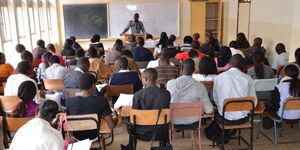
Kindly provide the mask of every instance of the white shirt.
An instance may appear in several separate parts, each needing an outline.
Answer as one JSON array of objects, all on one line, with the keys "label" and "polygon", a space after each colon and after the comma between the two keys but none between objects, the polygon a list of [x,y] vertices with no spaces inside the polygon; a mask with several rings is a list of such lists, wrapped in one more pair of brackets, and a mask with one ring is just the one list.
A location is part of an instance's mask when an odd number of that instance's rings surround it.
[{"label": "white shirt", "polygon": [[157,43],[158,43],[158,41],[151,39],[149,39],[145,41],[144,47],[147,48],[155,48]]},{"label": "white shirt", "polygon": [[50,66],[45,70],[47,80],[48,79],[64,79],[65,75],[70,71],[68,68],[64,67],[57,63],[53,64]]},{"label": "white shirt", "polygon": [[283,52],[285,53],[281,53],[280,55],[275,56],[275,57],[272,64],[272,68],[276,70],[277,70],[279,65],[283,65],[288,63],[289,59],[289,53],[287,52]]},{"label": "white shirt", "polygon": [[[161,59],[157,59],[157,60],[150,61],[147,66],[147,68],[155,68],[159,66],[159,60]],[[171,61],[170,64],[171,66],[175,66]]]},{"label": "white shirt", "polygon": [[64,142],[61,133],[60,133],[52,127],[51,127],[50,123],[43,119],[39,118],[34,118],[21,127],[17,132],[14,137],[10,146],[10,150],[59,150],[63,150],[64,146]]},{"label": "white shirt", "polygon": [[[214,82],[213,93],[215,104],[217,105],[219,114],[222,116],[223,106],[224,99],[231,98],[252,97],[256,98],[255,99],[255,107],[257,103],[257,100],[256,93],[254,88],[253,79],[248,75],[242,72],[236,68],[232,68],[225,72],[224,72],[216,77]],[[244,118],[248,115],[249,111],[236,111],[234,112],[225,112],[225,118],[228,120],[238,120],[242,118]]]},{"label": "white shirt", "polygon": [[217,75],[211,74],[206,76],[202,74],[193,74],[192,77],[199,82],[202,81],[214,81],[214,80]]},{"label": "white shirt", "polygon": [[23,74],[19,74],[21,73],[17,74],[14,74],[10,76],[7,80],[6,87],[4,89],[4,95],[7,96],[17,96],[18,94],[18,89],[21,84],[26,81],[31,81],[35,84],[37,92],[36,90],[36,94],[37,93],[35,97],[34,101],[38,104],[43,101],[39,94],[37,85],[35,81],[29,77]]},{"label": "white shirt", "polygon": [[245,57],[242,51],[239,50],[234,48],[230,48],[232,55],[232,56],[236,54],[239,54],[243,57]]}]

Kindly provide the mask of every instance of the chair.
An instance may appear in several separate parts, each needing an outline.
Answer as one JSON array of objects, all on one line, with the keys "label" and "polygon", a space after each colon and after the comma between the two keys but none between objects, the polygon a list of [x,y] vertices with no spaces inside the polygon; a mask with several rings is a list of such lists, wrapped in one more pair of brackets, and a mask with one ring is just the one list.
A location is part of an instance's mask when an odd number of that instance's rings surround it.
[{"label": "chair", "polygon": [[32,64],[33,67],[38,67],[41,62],[41,59],[33,59]]},{"label": "chair", "polygon": [[[114,140],[114,134],[112,129],[110,129],[106,121],[107,120],[101,119],[100,124],[100,131],[99,131],[102,136],[103,140],[103,145],[107,146],[112,144]],[[109,139],[107,138],[111,138],[110,142],[106,144],[106,139]],[[108,136],[106,137],[103,136],[105,135],[108,134]]]},{"label": "chair", "polygon": [[213,90],[213,88],[214,82],[212,81],[201,81],[201,82],[206,88],[208,92],[212,90]]},{"label": "chair", "polygon": [[10,114],[20,102],[22,100],[17,96],[0,96],[0,102],[2,106],[3,111],[7,113],[8,114]]},{"label": "chair", "polygon": [[[264,115],[271,119],[273,121],[274,127],[274,140],[273,140],[265,133],[260,131],[263,127],[263,124],[261,123],[259,129],[260,132],[258,133],[257,138],[259,137],[259,134],[261,134],[274,144],[276,150],[278,150],[278,145],[284,142],[279,142],[278,140],[278,136],[277,132],[278,124],[281,124],[281,127],[279,132],[279,136],[281,137],[284,131],[283,131],[286,121],[297,121],[300,129],[300,118],[292,120],[286,119],[285,120],[284,115],[285,111],[298,110],[300,110],[300,97],[297,97],[293,98],[287,98],[284,102],[280,116],[280,118],[279,118],[271,113],[267,112],[264,112]],[[300,138],[296,138],[294,135],[296,134],[289,133],[288,131],[285,131],[287,134],[288,135],[295,139],[295,141],[299,142],[300,140]],[[283,143],[291,143],[286,141]],[[299,132],[298,134],[295,135],[298,136],[299,136]]]},{"label": "chair", "polygon": [[80,89],[66,88],[64,90],[65,94],[65,98],[67,99],[71,98],[76,97],[76,93],[80,92]]},{"label": "chair", "polygon": [[114,96],[120,96],[121,93],[126,94],[134,94],[134,88],[132,84],[129,84],[125,85],[107,85],[106,88],[106,94],[111,97]]},{"label": "chair", "polygon": [[[177,142],[190,141],[195,141],[196,145],[198,145],[198,150],[201,150],[201,138],[200,134],[201,122],[201,117],[203,114],[203,103],[201,102],[194,102],[190,103],[172,103],[170,106],[170,115],[171,121],[169,131],[169,137],[171,145],[174,142],[179,141]],[[199,119],[197,123],[192,125],[182,126],[184,125],[177,125],[173,123],[173,119],[177,117],[198,117]],[[180,139],[174,140],[172,137],[172,133],[177,130],[191,130],[191,139]],[[198,131],[197,132],[198,140],[198,144],[194,136],[194,130]]]},{"label": "chair", "polygon": [[[271,79],[255,79],[254,82],[254,87],[256,92],[272,92],[274,91],[276,86],[278,82],[278,79],[277,78],[273,78]],[[268,100],[272,97],[269,97],[269,99],[259,99],[262,100]]]},{"label": "chair", "polygon": [[63,79],[43,79],[44,86],[46,90],[63,90],[64,88],[64,83]]},{"label": "chair", "polygon": [[[140,126],[145,126],[156,125],[156,121],[157,123],[157,125],[168,125],[170,118],[170,114],[169,109],[162,109],[160,114],[158,118],[158,116],[159,110],[141,110],[131,109],[130,114],[130,125],[132,125],[132,130],[130,131],[130,135],[135,141],[137,140],[141,140],[134,130],[133,131],[137,125]],[[133,149],[135,150],[136,149],[136,145],[133,145]]]},{"label": "chair", "polygon": [[[225,129],[238,129],[238,136],[236,137],[231,137],[233,138],[237,138],[238,140],[239,146],[241,140],[247,145],[248,145],[250,150],[254,149],[253,148],[253,117],[255,105],[255,98],[253,97],[245,97],[241,98],[237,98],[225,99],[224,101],[222,114],[223,118],[225,116],[225,112],[240,111],[250,111],[250,121],[247,122],[243,124],[235,125],[225,125],[224,122],[220,122],[216,120],[217,124],[219,125],[222,130],[222,142],[221,149],[224,150],[224,139]],[[250,145],[241,135],[241,129],[248,129],[246,128],[250,129]],[[213,147],[214,145],[214,140],[213,142]]]},{"label": "chair", "polygon": [[143,69],[147,68],[147,66],[149,62],[150,61],[136,61],[136,63],[139,69]]}]

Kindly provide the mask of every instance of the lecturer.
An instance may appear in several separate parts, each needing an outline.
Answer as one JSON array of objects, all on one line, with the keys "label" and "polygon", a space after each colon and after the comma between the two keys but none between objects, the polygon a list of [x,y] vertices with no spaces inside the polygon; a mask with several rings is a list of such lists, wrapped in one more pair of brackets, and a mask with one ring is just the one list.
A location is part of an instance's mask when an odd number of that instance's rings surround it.
[{"label": "lecturer", "polygon": [[132,34],[147,34],[147,32],[145,31],[143,23],[140,21],[139,20],[139,15],[140,14],[136,13],[134,15],[134,20],[130,20],[128,24],[121,34],[122,35],[128,31],[129,29],[130,27],[131,29]]}]

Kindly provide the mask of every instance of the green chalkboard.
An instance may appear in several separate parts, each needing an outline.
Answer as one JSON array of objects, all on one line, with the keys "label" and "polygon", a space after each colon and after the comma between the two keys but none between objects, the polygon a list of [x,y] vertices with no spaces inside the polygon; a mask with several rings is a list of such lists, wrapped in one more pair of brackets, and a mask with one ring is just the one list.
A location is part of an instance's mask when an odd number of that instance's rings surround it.
[{"label": "green chalkboard", "polygon": [[71,36],[75,36],[78,39],[89,39],[95,34],[100,34],[101,38],[106,38],[108,37],[107,8],[107,4],[86,4],[82,5],[63,5],[64,21],[65,34],[66,38],[67,38]]}]

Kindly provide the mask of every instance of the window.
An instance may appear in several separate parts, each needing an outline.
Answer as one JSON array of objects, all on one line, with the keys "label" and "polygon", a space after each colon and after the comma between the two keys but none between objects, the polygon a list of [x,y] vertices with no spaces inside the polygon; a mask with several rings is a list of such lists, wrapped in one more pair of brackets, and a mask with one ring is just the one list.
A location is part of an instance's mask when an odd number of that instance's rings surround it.
[{"label": "window", "polygon": [[18,34],[19,38],[23,38],[25,37],[25,33],[24,20],[24,14],[22,8],[23,7],[17,7],[16,11],[17,13],[17,22]]},{"label": "window", "polygon": [[3,34],[3,38],[4,42],[6,41],[10,41],[12,40],[11,29],[9,15],[9,13],[7,5],[5,6],[2,5],[0,8],[1,14],[1,29]]}]

